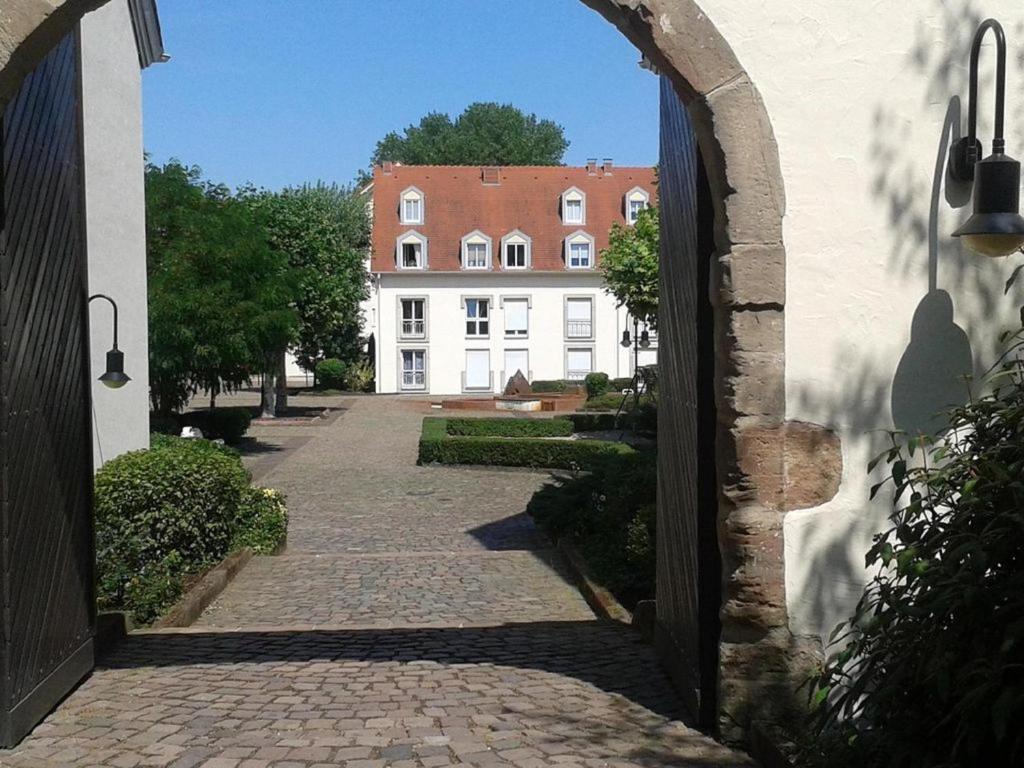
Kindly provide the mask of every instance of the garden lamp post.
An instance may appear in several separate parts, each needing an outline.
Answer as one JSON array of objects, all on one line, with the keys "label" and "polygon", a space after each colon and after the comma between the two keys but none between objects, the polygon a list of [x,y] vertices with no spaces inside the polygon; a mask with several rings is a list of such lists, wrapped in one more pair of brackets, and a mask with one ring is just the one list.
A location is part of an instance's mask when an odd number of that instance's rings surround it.
[{"label": "garden lamp post", "polygon": [[113,389],[119,389],[132,379],[124,372],[124,354],[118,348],[118,311],[117,304],[108,296],[104,294],[96,294],[89,297],[88,301],[91,302],[96,299],[104,299],[110,303],[113,310],[113,346],[106,354],[106,371],[97,379],[107,387]]},{"label": "garden lamp post", "polygon": [[[973,182],[973,214],[953,233],[953,237],[961,237],[968,247],[978,253],[989,256],[1005,256],[1017,251],[1024,243],[1024,221],[1019,212],[1020,182],[1020,163],[1005,154],[1004,115],[1006,67],[1006,42],[1002,26],[995,19],[987,19],[979,27],[974,36],[970,55],[969,74],[968,135],[955,143],[950,151],[949,168],[952,177],[965,183]],[[982,145],[977,136],[978,64],[982,40],[990,28],[995,36],[997,59],[994,129],[991,155],[980,160]]]},{"label": "garden lamp post", "polygon": [[634,318],[634,326],[632,338],[628,329],[623,331],[622,336],[621,344],[625,349],[633,345],[634,357],[634,375],[635,377],[639,370],[638,360],[640,347],[647,349],[650,345],[650,338],[649,331],[645,328],[641,333],[639,330],[639,323],[638,319]]}]

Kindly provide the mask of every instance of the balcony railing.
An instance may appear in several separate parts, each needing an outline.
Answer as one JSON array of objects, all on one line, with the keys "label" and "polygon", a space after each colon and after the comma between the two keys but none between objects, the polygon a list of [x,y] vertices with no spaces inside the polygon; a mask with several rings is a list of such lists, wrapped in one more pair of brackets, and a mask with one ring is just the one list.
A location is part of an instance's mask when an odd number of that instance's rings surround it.
[{"label": "balcony railing", "polygon": [[569,320],[567,323],[567,338],[591,338],[592,334],[592,322],[588,320],[583,321],[579,320]]},{"label": "balcony railing", "polygon": [[402,384],[402,389],[425,389],[425,372],[421,371],[403,371]]},{"label": "balcony railing", "polygon": [[575,370],[570,368],[567,372],[567,379],[573,381],[580,381],[584,380],[586,376],[592,372],[590,369],[581,369]]},{"label": "balcony railing", "polygon": [[406,338],[415,337],[423,337],[425,334],[425,320],[402,320],[401,327],[401,335]]}]

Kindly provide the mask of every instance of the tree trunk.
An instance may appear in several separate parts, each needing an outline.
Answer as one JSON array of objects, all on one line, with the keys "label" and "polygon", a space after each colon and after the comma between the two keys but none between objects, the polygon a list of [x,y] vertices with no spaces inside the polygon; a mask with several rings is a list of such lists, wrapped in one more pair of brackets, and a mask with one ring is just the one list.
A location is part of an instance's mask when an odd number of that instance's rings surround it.
[{"label": "tree trunk", "polygon": [[276,398],[275,411],[276,415],[281,416],[286,415],[288,404],[287,375],[286,366],[286,351],[282,349],[277,356],[277,365]]},{"label": "tree trunk", "polygon": [[276,402],[277,398],[276,383],[276,378],[273,373],[273,356],[269,356],[265,361],[265,370],[262,375],[261,396],[261,418],[268,419],[276,418]]}]

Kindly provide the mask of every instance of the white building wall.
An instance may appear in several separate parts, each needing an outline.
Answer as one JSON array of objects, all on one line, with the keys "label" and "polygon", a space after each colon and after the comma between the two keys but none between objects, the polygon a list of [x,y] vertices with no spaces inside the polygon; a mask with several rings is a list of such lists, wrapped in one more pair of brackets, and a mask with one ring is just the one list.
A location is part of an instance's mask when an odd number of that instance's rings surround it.
[{"label": "white building wall", "polygon": [[[978,374],[992,361],[998,328],[1012,325],[1023,299],[1019,289],[1004,297],[1002,284],[1022,258],[988,259],[964,251],[950,234],[971,211],[966,189],[945,179],[946,147],[966,126],[968,55],[976,23],[990,15],[1002,20],[1008,39],[1006,151],[1014,157],[1024,157],[1024,33],[1024,6],[1010,0],[947,2],[924,0],[870,12],[863,4],[797,0],[790,3],[708,0],[701,5],[729,43],[763,97],[778,144],[787,203],[783,229],[787,258],[786,350],[787,417],[826,425],[838,432],[843,444],[844,474],[838,496],[818,508],[788,513],[785,523],[787,600],[793,632],[826,635],[853,608],[865,580],[864,555],[891,508],[890,498],[868,503],[868,493],[881,471],[869,478],[865,467],[887,438],[874,430],[912,423],[941,407],[962,358]],[[994,54],[990,33],[983,51],[979,134],[987,153],[991,148]]]},{"label": "white building wall", "polygon": [[90,323],[94,441],[94,462],[96,467],[124,452],[149,447],[148,342],[144,175],[140,65],[127,0],[115,0],[85,16],[81,23],[85,205],[89,293],[106,293],[117,303],[119,311],[119,347],[125,354],[125,372],[133,379],[121,389],[111,390],[94,380],[105,371],[106,355],[112,344],[112,320],[110,303],[98,299],[90,304]]},{"label": "white building wall", "polygon": [[[616,309],[614,299],[604,291],[600,273],[467,274],[431,273],[381,274],[377,296],[378,359],[377,392],[399,392],[399,349],[427,348],[427,391],[433,395],[462,394],[466,349],[489,349],[493,392],[500,392],[514,371],[503,371],[505,349],[528,349],[531,380],[565,379],[567,348],[590,347],[594,348],[594,370],[608,373],[610,377],[631,376],[631,357],[619,344],[626,319],[624,310]],[[565,299],[568,295],[593,297],[595,333],[592,341],[565,339]],[[400,297],[425,297],[427,301],[427,339],[423,341],[397,341]],[[467,338],[463,297],[492,298],[490,334],[488,339]],[[501,297],[530,297],[528,337],[506,338]]]}]

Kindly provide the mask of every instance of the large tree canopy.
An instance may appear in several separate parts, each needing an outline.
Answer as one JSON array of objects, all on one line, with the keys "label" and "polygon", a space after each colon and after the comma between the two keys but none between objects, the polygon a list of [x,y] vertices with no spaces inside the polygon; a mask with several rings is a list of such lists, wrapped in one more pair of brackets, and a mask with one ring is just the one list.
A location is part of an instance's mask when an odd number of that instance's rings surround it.
[{"label": "large tree canopy", "polygon": [[318,361],[328,357],[351,361],[357,358],[361,350],[360,302],[368,296],[368,277],[365,266],[365,257],[369,242],[370,226],[365,201],[351,188],[320,183],[274,192],[263,190],[243,190],[240,194],[264,227],[271,246],[286,255],[298,281],[297,309],[298,326],[293,348],[300,365],[311,371]]},{"label": "large tree canopy", "polygon": [[657,207],[649,207],[641,212],[638,219],[633,226],[625,226],[618,223],[613,224],[609,239],[609,247],[601,252],[600,266],[605,279],[606,291],[615,297],[619,306],[625,306],[630,315],[653,328],[657,328],[659,285],[658,261],[659,257],[659,216]]},{"label": "large tree canopy", "polygon": [[230,195],[228,188],[202,181],[200,169],[173,162],[161,167],[150,164],[146,170],[147,267],[149,303],[149,343],[151,398],[155,410],[166,413],[182,406],[199,388],[215,393],[233,389],[260,372],[269,353],[284,348],[294,334],[296,316],[292,306],[295,290],[287,258],[269,246],[265,232],[249,208]]},{"label": "large tree canopy", "polygon": [[402,135],[392,132],[379,141],[373,156],[374,164],[387,160],[407,164],[458,165],[559,165],[569,144],[561,126],[552,121],[526,114],[514,106],[491,103],[473,103],[454,121],[447,115],[436,111],[426,115],[417,126],[408,126]]}]

